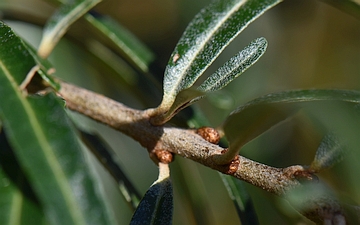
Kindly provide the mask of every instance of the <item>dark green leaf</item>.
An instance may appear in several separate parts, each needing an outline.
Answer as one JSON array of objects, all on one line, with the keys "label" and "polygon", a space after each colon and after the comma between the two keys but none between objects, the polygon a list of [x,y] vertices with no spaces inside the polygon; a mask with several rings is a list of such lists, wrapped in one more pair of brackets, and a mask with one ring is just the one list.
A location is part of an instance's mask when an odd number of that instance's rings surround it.
[{"label": "dark green leaf", "polygon": [[81,137],[84,142],[87,146],[93,153],[115,179],[119,186],[120,191],[125,199],[129,204],[132,209],[135,210],[139,203],[141,196],[125,173],[123,171],[118,162],[116,154],[112,151],[100,137],[80,130]]},{"label": "dark green leaf", "polygon": [[61,38],[72,24],[102,0],[74,0],[66,3],[61,6],[52,16],[48,21],[44,29],[43,37],[38,50],[38,55],[46,59]]},{"label": "dark green leaf", "polygon": [[249,102],[246,104],[236,109],[226,120],[223,125],[223,128],[227,138],[230,143],[230,148],[240,149],[245,144],[292,115],[299,110],[302,104],[312,102],[315,104],[319,101],[343,101],[353,103],[360,103],[360,92],[343,90],[300,90],[298,91],[289,91],[266,95]]},{"label": "dark green leaf", "polygon": [[220,90],[239,76],[249,68],[265,53],[267,46],[267,42],[265,38],[258,38],[252,42],[243,50],[233,57],[228,61],[213,74],[210,76],[200,85],[198,89],[205,92],[212,91]]},{"label": "dark green leaf", "polygon": [[110,224],[108,215],[91,173],[83,157],[81,148],[65,112],[63,108],[64,103],[52,94],[42,97],[34,97],[26,96],[19,87],[29,71],[34,67],[36,63],[32,56],[27,50],[22,41],[4,24],[0,23],[0,100],[0,119],[21,166],[24,170],[30,183],[44,208],[44,212],[48,220],[53,224]]},{"label": "dark green leaf", "polygon": [[249,195],[245,188],[243,181],[227,175],[219,173],[229,194],[229,195],[233,202],[237,210],[242,225],[255,225],[259,224],[256,213]]},{"label": "dark green leaf", "polygon": [[158,180],[154,182],[154,183],[145,194],[140,203],[134,214],[130,223],[132,225],[138,225],[142,224],[153,225],[163,225],[172,224],[173,202],[173,198],[172,185],[171,181],[169,177],[169,169],[167,164],[163,164],[159,163],[159,167],[160,171]]},{"label": "dark green leaf", "polygon": [[24,173],[20,167],[6,138],[4,132],[0,132],[0,207],[0,224],[5,225],[9,224],[10,225],[16,224],[23,225],[36,225],[45,223],[46,221],[40,205],[29,184]]},{"label": "dark green leaf", "polygon": [[41,76],[41,78],[49,84],[54,90],[58,91],[60,88],[60,84],[50,75],[46,72],[43,70],[41,69],[36,72]]},{"label": "dark green leaf", "polygon": [[[233,57],[221,67],[213,74],[206,79],[197,89],[193,88],[192,87],[181,91],[177,94],[175,99],[169,110],[164,114],[157,119],[162,122],[170,120],[172,117],[182,109],[189,106],[203,97],[207,92],[220,90],[240,75],[247,69],[252,65],[262,56],[265,51],[267,46],[267,42],[265,38],[258,38],[251,43],[243,50]],[[154,122],[157,124],[157,121]]]},{"label": "dark green leaf", "polygon": [[[96,64],[92,65],[98,70],[103,72],[99,76],[104,80],[110,79],[114,85],[119,85],[122,90],[123,91],[131,94],[135,97],[145,106],[152,107],[158,103],[159,91],[161,84],[149,73],[137,73],[134,67],[133,67],[108,46],[94,39],[90,38],[90,40],[86,42],[86,48],[92,55],[96,61]],[[143,88],[138,88],[140,86]]]},{"label": "dark green leaf", "polygon": [[141,201],[137,209],[134,214],[130,224],[135,225],[145,224],[154,225],[158,224],[161,225],[172,224],[172,215],[173,207],[172,192],[172,188],[171,181],[168,179],[163,180],[163,181],[156,183],[150,187]]},{"label": "dark green leaf", "polygon": [[38,56],[36,50],[31,46],[28,43],[24,42],[25,46],[26,46],[28,51],[31,53],[39,68],[37,71],[37,72],[41,77],[44,81],[45,81],[55,90],[59,90],[60,88],[60,84],[57,82],[55,80],[50,74],[54,73],[56,71],[55,70],[52,64],[46,59],[44,59]]},{"label": "dark green leaf", "polygon": [[172,55],[166,68],[164,79],[164,92],[163,101],[160,107],[164,109],[169,108],[179,92],[192,86],[195,82],[218,56],[227,45],[242,31],[253,21],[266,11],[282,0],[219,0],[212,3],[198,13],[186,29],[178,43]]},{"label": "dark green leaf", "polygon": [[[26,171],[35,190],[45,208],[45,212],[52,223],[57,224],[109,224],[104,208],[104,203],[101,202],[89,170],[83,160],[80,146],[75,138],[75,134],[69,129],[70,123],[65,119],[66,115],[62,108],[63,104],[53,97],[48,96],[41,99],[35,98],[29,98],[20,105],[11,100],[12,109],[8,110],[1,103],[0,110],[5,129],[9,132],[11,142],[14,147],[23,167],[27,167]],[[10,104],[7,100],[4,104]]]},{"label": "dark green leaf", "polygon": [[140,69],[143,72],[148,72],[148,67],[150,63],[154,60],[154,56],[152,52],[139,40],[132,34],[113,19],[107,16],[96,15],[92,14],[86,14],[85,19],[105,37],[111,41],[115,46],[118,51],[133,65]]}]

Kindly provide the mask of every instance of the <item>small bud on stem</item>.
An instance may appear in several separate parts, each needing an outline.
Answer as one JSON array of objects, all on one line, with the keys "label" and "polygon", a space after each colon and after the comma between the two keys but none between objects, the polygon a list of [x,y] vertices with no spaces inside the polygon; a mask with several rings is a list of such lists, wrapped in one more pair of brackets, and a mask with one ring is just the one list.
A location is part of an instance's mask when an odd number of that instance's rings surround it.
[{"label": "small bud on stem", "polygon": [[218,144],[220,140],[220,136],[219,133],[216,129],[209,127],[202,127],[198,129],[197,129],[196,133],[202,137],[204,139],[209,142],[213,144]]}]

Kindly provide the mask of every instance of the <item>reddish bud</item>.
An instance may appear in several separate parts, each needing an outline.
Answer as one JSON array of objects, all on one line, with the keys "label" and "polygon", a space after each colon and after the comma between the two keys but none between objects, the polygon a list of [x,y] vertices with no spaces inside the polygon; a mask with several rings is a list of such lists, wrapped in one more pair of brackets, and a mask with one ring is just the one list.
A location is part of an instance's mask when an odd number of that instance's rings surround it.
[{"label": "reddish bud", "polygon": [[172,153],[168,151],[164,150],[160,150],[158,149],[151,152],[150,153],[150,157],[157,160],[159,162],[163,163],[168,164],[172,162],[174,158]]},{"label": "reddish bud", "polygon": [[220,136],[219,133],[216,129],[209,127],[202,127],[198,129],[197,129],[196,133],[202,137],[204,139],[209,142],[213,144],[218,144],[220,140]]},{"label": "reddish bud", "polygon": [[235,155],[235,158],[230,162],[228,172],[227,170],[227,174],[234,174],[238,169],[240,162],[238,154],[236,157]]}]

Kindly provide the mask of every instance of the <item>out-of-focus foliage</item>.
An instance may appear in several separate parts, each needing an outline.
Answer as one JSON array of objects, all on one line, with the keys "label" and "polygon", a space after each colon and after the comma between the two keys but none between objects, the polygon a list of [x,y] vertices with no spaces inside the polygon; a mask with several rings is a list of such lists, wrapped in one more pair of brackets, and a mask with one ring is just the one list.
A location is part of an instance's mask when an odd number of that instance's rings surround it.
[{"label": "out-of-focus foliage", "polygon": [[[209,119],[209,125],[218,126],[235,107],[265,94],[294,89],[322,88],[360,90],[360,54],[360,22],[346,13],[349,5],[353,15],[357,13],[355,1],[342,1],[343,12],[320,1],[299,0],[284,2],[253,22],[223,53],[203,75],[207,77],[256,37],[263,36],[270,42],[267,52],[257,64],[223,90],[199,102],[195,107]],[[191,1],[185,0],[162,2],[152,0],[139,2],[108,0],[96,6],[95,11],[111,16],[147,44],[157,57],[154,62],[148,58],[144,59],[146,67],[137,67],[134,63],[127,65],[128,58],[111,43],[111,39],[104,40],[88,21],[81,19],[73,24],[65,37],[57,46],[49,58],[56,70],[56,76],[97,91],[134,107],[143,108],[160,104],[161,90],[160,86],[165,66],[176,43],[187,24],[202,7],[208,5],[208,1]],[[309,111],[299,113],[245,145],[241,153],[257,161],[279,167],[300,164],[310,165],[315,156],[315,167],[325,167],[334,161],[323,157],[321,141],[328,130],[337,129],[344,136],[350,137],[348,147],[351,151],[357,144],[354,134],[357,129],[356,116],[351,107],[337,105],[324,107],[322,111]],[[233,224],[239,221],[238,215],[217,173],[182,159],[176,159],[172,166],[172,178],[174,186],[174,224]],[[77,115],[71,114],[75,125],[99,132],[116,152],[122,167],[135,186],[144,194],[157,175],[157,170],[143,149],[126,137]],[[18,34],[37,48],[39,44],[41,31],[29,23],[43,26],[56,7],[55,1],[25,0],[5,0],[0,2],[2,15]],[[31,213],[34,225],[44,221],[44,213],[38,199],[33,200],[35,190],[30,190],[30,194],[20,191],[29,187],[22,170],[15,176],[9,172],[9,165],[0,159],[2,165],[1,194],[5,193],[7,197],[1,198],[1,204],[15,203],[0,215],[14,215],[14,217],[4,216],[5,224],[10,224],[19,211],[8,211],[12,209],[25,209],[20,223],[29,224],[28,214]],[[354,171],[358,171],[359,151],[353,151],[344,156],[344,161],[319,174],[321,180],[326,181],[335,193],[348,193],[340,199],[352,199],[351,203],[359,204],[358,180]],[[244,185],[252,197],[260,224],[293,224],[303,220],[297,213],[285,204],[280,204],[277,198],[249,185]],[[119,224],[129,224],[132,214],[118,190],[119,186],[89,154],[85,153],[86,159],[96,171],[101,193],[106,193],[104,198]],[[198,111],[187,110],[179,114],[179,118],[194,119]],[[325,140],[325,146],[334,147],[333,157],[337,157],[337,145]],[[8,156],[8,152],[3,151],[5,142],[1,141],[1,154]],[[29,24],[14,23],[17,19]],[[4,141],[5,136],[3,130],[0,135]],[[24,201],[22,205],[18,205],[19,199]],[[0,126],[9,126],[2,122]]]}]

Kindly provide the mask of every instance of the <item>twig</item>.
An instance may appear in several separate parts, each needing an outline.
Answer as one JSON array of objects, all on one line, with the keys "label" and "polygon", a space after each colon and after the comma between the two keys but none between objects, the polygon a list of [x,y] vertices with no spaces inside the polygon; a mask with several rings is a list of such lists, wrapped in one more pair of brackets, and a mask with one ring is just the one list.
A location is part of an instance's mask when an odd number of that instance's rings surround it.
[{"label": "twig", "polygon": [[[190,159],[218,171],[235,177],[274,194],[279,195],[283,195],[290,190],[301,186],[301,183],[295,178],[302,177],[309,178],[307,171],[301,166],[292,166],[285,168],[276,168],[256,162],[241,156],[237,156],[227,165],[221,165],[217,164],[214,158],[225,153],[226,149],[206,141],[202,137],[192,130],[183,129],[166,126],[153,126],[150,122],[150,117],[153,113],[153,109],[149,109],[144,111],[132,109],[120,103],[98,94],[72,85],[61,81],[61,88],[58,93],[65,99],[68,108],[83,114],[91,118],[107,125],[131,137],[147,149],[151,156],[156,156],[157,163],[169,163],[172,159],[171,153]],[[316,221],[314,218],[324,222],[326,218],[320,213],[322,209],[315,208],[311,213],[311,219]],[[325,205],[326,209],[332,205],[334,201],[333,199],[329,202],[324,202],[318,206]],[[333,206],[338,207],[338,202]],[[305,216],[310,213],[306,211]]]},{"label": "twig", "polygon": [[61,81],[61,87],[59,94],[66,100],[67,108],[81,113],[107,125],[131,137],[137,141],[151,153],[155,151],[167,151],[185,157],[226,174],[229,174],[270,192],[280,195],[289,189],[301,184],[291,175],[287,169],[276,168],[265,165],[240,156],[235,171],[230,169],[230,165],[219,165],[214,162],[213,157],[223,153],[225,149],[217,145],[209,143],[193,131],[173,127],[161,126],[153,126],[149,121],[152,109],[144,111],[132,109],[120,103],[98,94],[72,85]]}]

